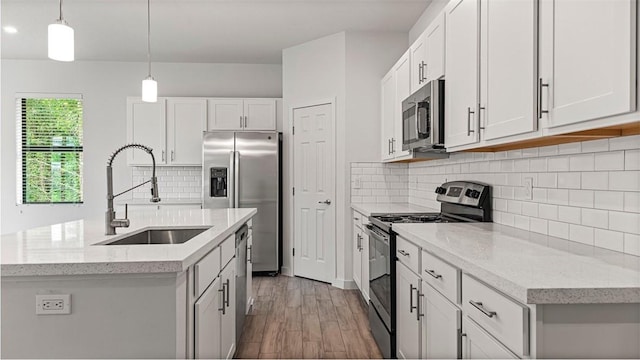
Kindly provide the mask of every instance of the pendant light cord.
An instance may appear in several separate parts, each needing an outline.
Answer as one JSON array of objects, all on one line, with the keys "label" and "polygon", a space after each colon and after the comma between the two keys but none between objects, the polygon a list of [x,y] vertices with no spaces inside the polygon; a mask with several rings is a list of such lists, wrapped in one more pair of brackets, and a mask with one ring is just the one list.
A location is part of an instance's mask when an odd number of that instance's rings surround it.
[{"label": "pendant light cord", "polygon": [[59,0],[59,16],[60,14],[58,21],[63,21],[63,11],[62,0]]},{"label": "pendant light cord", "polygon": [[147,17],[148,23],[147,21],[148,29],[147,27],[148,33],[148,51],[147,55],[148,63],[148,73],[149,79],[151,76],[151,64],[150,45],[150,0],[147,0]]}]

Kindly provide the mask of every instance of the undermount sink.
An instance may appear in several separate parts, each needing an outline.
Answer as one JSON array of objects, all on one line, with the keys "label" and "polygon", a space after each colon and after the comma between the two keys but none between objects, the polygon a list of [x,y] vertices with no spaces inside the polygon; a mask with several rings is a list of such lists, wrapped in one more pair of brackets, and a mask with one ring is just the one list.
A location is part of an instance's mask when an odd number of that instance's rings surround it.
[{"label": "undermount sink", "polygon": [[211,227],[204,227],[202,228],[172,229],[154,229],[146,230],[125,236],[113,241],[101,243],[95,245],[141,245],[164,244],[182,244],[202,233]]}]

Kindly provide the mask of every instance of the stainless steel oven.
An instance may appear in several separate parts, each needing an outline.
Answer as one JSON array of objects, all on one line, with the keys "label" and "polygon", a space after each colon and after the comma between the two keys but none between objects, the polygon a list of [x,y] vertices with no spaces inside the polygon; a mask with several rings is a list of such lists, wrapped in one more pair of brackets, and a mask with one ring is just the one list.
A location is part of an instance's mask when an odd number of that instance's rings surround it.
[{"label": "stainless steel oven", "polygon": [[384,358],[390,358],[395,357],[395,281],[393,278],[395,275],[395,260],[393,257],[395,253],[395,242],[392,238],[392,233],[388,233],[376,226],[371,224],[366,224],[366,232],[369,236],[369,293],[370,297],[369,316],[369,320],[372,333],[379,347]]},{"label": "stainless steel oven", "polygon": [[416,152],[444,152],[444,80],[432,80],[415,92],[402,102],[403,138],[402,150],[412,150]]}]

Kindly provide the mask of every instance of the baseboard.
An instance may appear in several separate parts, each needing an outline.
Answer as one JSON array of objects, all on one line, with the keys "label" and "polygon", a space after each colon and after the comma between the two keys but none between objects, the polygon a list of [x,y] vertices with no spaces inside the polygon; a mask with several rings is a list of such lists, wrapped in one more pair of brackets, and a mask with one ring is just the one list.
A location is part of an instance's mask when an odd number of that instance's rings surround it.
[{"label": "baseboard", "polygon": [[282,266],[281,269],[281,274],[283,275],[292,277],[294,275],[289,267]]},{"label": "baseboard", "polygon": [[332,282],[332,286],[337,287],[341,289],[357,289],[357,286],[354,280],[336,279],[335,278]]}]

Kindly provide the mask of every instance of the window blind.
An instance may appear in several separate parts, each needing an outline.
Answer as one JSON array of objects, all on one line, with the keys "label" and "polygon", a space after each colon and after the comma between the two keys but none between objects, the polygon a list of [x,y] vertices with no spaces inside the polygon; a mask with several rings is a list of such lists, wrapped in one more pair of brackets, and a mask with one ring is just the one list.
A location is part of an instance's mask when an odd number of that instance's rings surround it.
[{"label": "window blind", "polygon": [[82,100],[77,98],[49,98],[39,97],[35,98],[19,97],[17,101],[17,115],[20,130],[17,141],[19,145],[19,159],[18,163],[21,175],[18,201],[24,204],[74,203],[82,203],[83,197],[82,169],[83,161],[83,115]]}]

